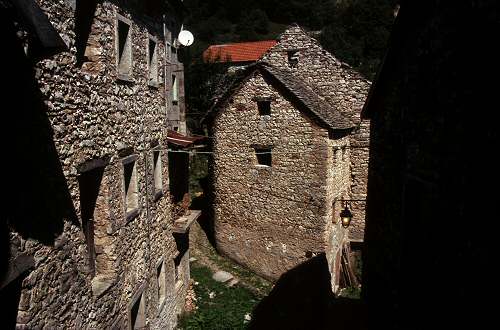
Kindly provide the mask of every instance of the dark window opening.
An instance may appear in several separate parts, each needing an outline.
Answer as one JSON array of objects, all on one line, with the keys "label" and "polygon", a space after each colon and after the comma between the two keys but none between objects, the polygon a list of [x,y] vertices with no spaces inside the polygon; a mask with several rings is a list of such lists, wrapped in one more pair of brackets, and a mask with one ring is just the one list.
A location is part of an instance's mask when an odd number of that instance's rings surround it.
[{"label": "dark window opening", "polygon": [[131,73],[132,59],[132,51],[130,33],[130,25],[119,19],[118,22],[118,55],[118,73],[124,75],[128,75]]},{"label": "dark window opening", "polygon": [[189,193],[189,153],[183,152],[168,152],[168,161],[169,187],[173,203],[179,203],[184,199],[185,195]]},{"label": "dark window opening", "polygon": [[82,221],[82,227],[86,242],[88,253],[89,268],[91,276],[95,276],[96,268],[96,249],[94,240],[95,232],[95,214],[102,178],[103,178],[104,168],[98,168],[83,173],[78,177],[80,192],[80,205]]},{"label": "dark window opening", "polygon": [[298,66],[297,65],[299,61],[298,52],[298,51],[287,51],[287,56],[289,65],[292,67]]},{"label": "dark window opening", "polygon": [[179,131],[179,127],[175,126],[174,127],[174,131],[178,132]]},{"label": "dark window opening", "polygon": [[183,257],[184,257],[189,249],[189,235],[183,234],[173,234],[174,237],[178,254],[174,259],[174,271],[175,283],[177,283],[183,279],[183,269],[181,265]]},{"label": "dark window opening", "polygon": [[130,314],[131,329],[142,329],[146,326],[145,307],[145,302],[144,295],[145,294],[141,293],[137,300],[134,303],[131,309]]},{"label": "dark window opening", "polygon": [[263,116],[266,115],[271,115],[271,101],[257,101],[258,107],[259,115]]},{"label": "dark window opening", "polygon": [[174,265],[175,283],[177,283],[180,279],[179,268],[181,260],[182,260],[182,256],[180,255],[174,259]]},{"label": "dark window opening", "polygon": [[161,304],[164,300],[166,295],[165,268],[165,263],[162,261],[160,265],[158,266],[157,271],[157,278],[158,298],[159,304]]},{"label": "dark window opening", "polygon": [[255,149],[257,160],[258,165],[268,166],[272,166],[272,150],[269,148],[257,148]]},{"label": "dark window opening", "polygon": [[127,214],[133,211],[138,208],[138,187],[137,176],[136,165],[135,161],[129,162],[131,163],[124,164],[124,171],[125,193],[125,207]]},{"label": "dark window opening", "polygon": [[149,59],[148,65],[149,63],[149,75],[148,79],[150,84],[158,84],[158,61],[157,48],[157,44],[154,40],[150,39],[149,38],[148,56],[149,54],[148,61]]}]

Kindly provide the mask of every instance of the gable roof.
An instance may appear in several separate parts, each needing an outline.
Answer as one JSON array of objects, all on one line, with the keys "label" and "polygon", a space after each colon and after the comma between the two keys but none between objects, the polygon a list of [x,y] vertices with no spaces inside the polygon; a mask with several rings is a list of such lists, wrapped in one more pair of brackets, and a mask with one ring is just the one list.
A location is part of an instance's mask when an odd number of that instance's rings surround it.
[{"label": "gable roof", "polygon": [[264,62],[259,62],[249,66],[241,72],[224,94],[219,98],[203,120],[204,121],[208,118],[213,117],[226,103],[229,97],[239,90],[245,81],[252,76],[257,71],[261,73],[276,87],[290,96],[296,105],[299,110],[305,110],[310,117],[317,120],[321,124],[332,130],[343,130],[355,127],[351,120],[343,115],[334,105],[328,102],[317,94],[313,89],[308,86],[301,80],[293,76],[291,72],[270,65]]},{"label": "gable roof", "polygon": [[218,45],[212,45],[204,51],[203,58],[205,62],[226,62],[230,63],[239,62],[254,62],[260,59],[265,52],[277,44],[277,40],[265,40],[267,41],[246,42]]}]

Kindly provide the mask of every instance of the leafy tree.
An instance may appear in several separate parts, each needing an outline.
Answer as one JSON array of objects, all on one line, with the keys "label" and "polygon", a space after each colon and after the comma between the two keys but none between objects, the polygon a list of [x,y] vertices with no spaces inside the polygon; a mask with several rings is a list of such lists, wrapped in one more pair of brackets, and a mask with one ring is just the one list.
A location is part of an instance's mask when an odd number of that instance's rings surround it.
[{"label": "leafy tree", "polygon": [[184,3],[190,12],[184,25],[194,33],[196,40],[193,45],[182,52],[184,62],[186,66],[187,112],[193,114],[193,118],[199,118],[199,113],[207,110],[216,87],[221,84],[224,66],[219,64],[204,64],[201,58],[203,52],[209,45],[214,44],[267,39],[275,37],[281,32],[282,24],[297,23],[307,29],[314,30],[321,30],[320,41],[324,48],[341,60],[349,64],[369,78],[373,78],[377,70],[383,56],[394,18],[393,11],[399,0],[241,0],[237,1],[217,0],[185,0]]}]

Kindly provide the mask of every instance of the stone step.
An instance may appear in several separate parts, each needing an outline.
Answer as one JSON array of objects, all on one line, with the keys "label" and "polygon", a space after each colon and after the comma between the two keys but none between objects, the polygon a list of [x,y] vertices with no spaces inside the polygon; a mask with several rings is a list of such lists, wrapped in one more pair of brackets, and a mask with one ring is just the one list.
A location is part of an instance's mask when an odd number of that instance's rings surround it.
[{"label": "stone step", "polygon": [[217,271],[217,272],[213,274],[212,278],[216,281],[218,282],[225,283],[232,280],[234,277],[233,275],[225,271]]}]

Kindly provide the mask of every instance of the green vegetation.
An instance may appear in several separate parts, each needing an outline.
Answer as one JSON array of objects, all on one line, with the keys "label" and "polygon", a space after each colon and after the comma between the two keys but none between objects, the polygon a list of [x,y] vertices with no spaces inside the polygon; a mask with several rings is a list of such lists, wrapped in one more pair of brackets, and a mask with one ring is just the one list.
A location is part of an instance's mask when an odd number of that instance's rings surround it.
[{"label": "green vegetation", "polygon": [[215,0],[185,0],[184,3],[190,12],[185,19],[185,27],[194,33],[196,40],[192,46],[182,49],[180,54],[186,67],[186,79],[185,83],[187,99],[188,125],[193,132],[202,133],[200,120],[209,109],[213,99],[225,82],[224,74],[227,68],[220,64],[205,64],[202,60],[202,53],[210,45],[236,42],[275,39],[290,23],[297,23],[306,29],[321,32],[318,38],[323,47],[335,55],[338,59],[349,64],[370,79],[373,79],[382,60],[394,18],[394,13],[398,0],[241,0],[237,1]]},{"label": "green vegetation", "polygon": [[253,292],[243,287],[237,285],[229,287],[212,279],[212,270],[195,262],[191,264],[191,276],[194,281],[198,283],[194,288],[196,295],[198,309],[190,314],[183,315],[179,323],[179,327],[184,330],[197,329],[245,329],[249,321],[245,319],[245,315],[250,314],[259,300]]},{"label": "green vegetation", "polygon": [[198,194],[203,192],[203,188],[201,182],[208,174],[207,169],[208,171],[208,155],[204,154],[196,154],[191,158],[190,162],[190,166],[189,171],[190,169],[189,180],[189,190],[193,198]]},{"label": "green vegetation", "polygon": [[256,275],[252,272],[243,267],[236,264],[230,260],[221,256],[215,252],[215,249],[207,253],[206,253],[209,260],[213,263],[219,268],[228,272],[236,276],[240,281],[241,285],[252,291],[259,299],[261,299],[268,295],[272,288],[272,283]]},{"label": "green vegetation", "polygon": [[339,296],[352,299],[361,299],[361,287],[347,287],[340,290]]}]

